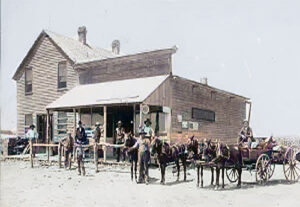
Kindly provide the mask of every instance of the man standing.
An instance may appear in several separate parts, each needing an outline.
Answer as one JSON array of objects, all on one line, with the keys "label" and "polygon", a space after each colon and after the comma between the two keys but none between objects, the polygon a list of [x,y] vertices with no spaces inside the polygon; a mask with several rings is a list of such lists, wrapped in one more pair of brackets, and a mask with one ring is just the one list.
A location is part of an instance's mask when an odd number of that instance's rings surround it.
[{"label": "man standing", "polygon": [[[124,144],[125,130],[122,125],[122,121],[118,121],[116,131],[116,136],[115,134],[116,140],[115,144],[121,145],[119,144]],[[121,149],[119,148],[116,149],[117,157],[117,162],[121,161],[120,160]],[[125,156],[122,150],[123,157],[123,161],[125,161]]]},{"label": "man standing", "polygon": [[76,148],[77,159],[78,167],[78,172],[80,176],[81,174],[81,169],[83,172],[83,176],[85,176],[85,172],[84,161],[84,150],[82,145],[88,144],[88,141],[87,136],[85,132],[85,130],[82,125],[82,123],[80,120],[78,123],[78,127],[76,130],[75,141],[77,145]]},{"label": "man standing", "polygon": [[[102,135],[103,129],[100,128],[100,123],[98,122],[96,122],[95,127],[97,128],[95,128],[93,137],[95,141],[95,143],[100,143],[101,133]],[[98,149],[98,158],[100,157],[101,153],[101,149]]]},{"label": "man standing", "polygon": [[[33,142],[37,143],[38,139],[38,133],[33,129],[35,129],[35,125],[31,124],[29,129],[25,136],[25,138],[26,138],[32,141],[33,144]],[[33,157],[35,157],[36,150],[33,148]]]},{"label": "man standing", "polygon": [[146,135],[145,134],[146,138],[150,139],[151,142],[152,138],[154,138],[155,134],[153,128],[152,130],[151,124],[152,124],[149,118],[147,118],[144,122],[144,126],[142,127],[143,131],[147,134]]},{"label": "man standing", "polygon": [[144,183],[144,181],[147,185],[149,181],[148,168],[149,163],[150,159],[150,143],[151,145],[150,139],[145,135],[147,134],[142,128],[139,133],[140,137],[139,138],[133,147],[132,147],[128,150],[130,151],[134,149],[138,149],[138,154],[139,172],[139,178],[137,183]]},{"label": "man standing", "polygon": [[61,140],[61,142],[64,148],[64,155],[65,159],[64,163],[66,169],[68,166],[70,170],[71,166],[71,158],[73,153],[74,141],[73,136],[72,138],[71,132],[67,132],[67,137]]},{"label": "man standing", "polygon": [[76,133],[75,137],[77,145],[78,144],[88,144],[88,142],[87,135],[86,135],[84,127],[83,128],[82,123],[80,120],[78,123],[78,128],[76,129]]},{"label": "man standing", "polygon": [[96,143],[99,143],[100,141],[102,130],[100,128],[100,123],[98,122],[96,122],[95,127],[97,128],[95,128],[93,137]]}]

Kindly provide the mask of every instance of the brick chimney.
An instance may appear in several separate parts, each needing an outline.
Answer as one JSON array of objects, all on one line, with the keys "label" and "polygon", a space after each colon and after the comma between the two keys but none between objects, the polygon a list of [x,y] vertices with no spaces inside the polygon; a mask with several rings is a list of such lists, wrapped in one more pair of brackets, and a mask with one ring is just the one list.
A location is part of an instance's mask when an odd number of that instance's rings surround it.
[{"label": "brick chimney", "polygon": [[207,77],[204,77],[200,79],[200,83],[205,84],[203,85],[208,85],[208,81]]},{"label": "brick chimney", "polygon": [[120,55],[120,41],[118,40],[114,40],[112,43],[112,51],[113,53],[118,55],[119,53]]},{"label": "brick chimney", "polygon": [[87,44],[86,41],[86,37],[87,31],[85,26],[82,26],[78,28],[78,39],[81,43],[86,44]]}]

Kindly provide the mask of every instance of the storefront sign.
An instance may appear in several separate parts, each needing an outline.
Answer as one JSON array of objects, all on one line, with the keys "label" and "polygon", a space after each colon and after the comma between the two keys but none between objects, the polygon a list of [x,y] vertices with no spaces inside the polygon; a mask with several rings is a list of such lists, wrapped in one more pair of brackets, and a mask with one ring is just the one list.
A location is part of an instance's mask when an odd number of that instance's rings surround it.
[{"label": "storefront sign", "polygon": [[187,129],[188,127],[188,122],[186,121],[182,121],[182,127],[183,129]]}]

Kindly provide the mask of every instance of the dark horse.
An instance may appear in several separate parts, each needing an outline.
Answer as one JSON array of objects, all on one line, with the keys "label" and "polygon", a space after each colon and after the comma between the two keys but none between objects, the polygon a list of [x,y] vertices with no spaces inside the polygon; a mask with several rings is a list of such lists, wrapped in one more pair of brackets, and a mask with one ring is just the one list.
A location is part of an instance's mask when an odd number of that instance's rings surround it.
[{"label": "dark horse", "polygon": [[161,184],[165,184],[165,173],[167,164],[171,162],[175,162],[177,169],[177,181],[179,181],[180,173],[180,164],[179,162],[181,161],[183,166],[184,172],[184,181],[186,181],[186,157],[187,157],[185,153],[185,145],[177,145],[171,146],[166,142],[163,141],[158,138],[156,138],[152,141],[151,148],[151,155],[157,154],[159,165],[161,172]]},{"label": "dark horse", "polygon": [[127,135],[125,135],[125,141],[124,146],[125,144],[125,149],[130,149],[128,150],[127,151],[127,155],[131,164],[131,180],[133,180],[133,168],[134,170],[135,176],[135,180],[137,180],[137,171],[138,153],[138,149],[131,149],[131,147],[133,147],[137,141],[137,139],[133,137],[134,136],[130,133]]},{"label": "dark horse", "polygon": [[214,181],[214,167],[212,163],[211,162],[216,156],[216,145],[209,140],[200,142],[200,143],[192,137],[191,136],[190,140],[187,145],[187,149],[189,153],[189,155],[188,159],[192,159],[196,164],[197,170],[197,186],[199,186],[200,180],[201,177],[201,187],[203,187],[203,168],[208,166],[211,170],[211,185],[213,185]]},{"label": "dark horse", "polygon": [[242,157],[241,152],[237,146],[232,145],[230,146],[222,143],[218,143],[217,145],[216,154],[216,158],[212,161],[217,165],[216,169],[217,173],[216,178],[216,183],[219,188],[219,182],[220,170],[222,170],[222,188],[224,188],[224,171],[226,167],[231,167],[237,170],[238,176],[238,182],[237,187],[241,186],[242,166]]}]

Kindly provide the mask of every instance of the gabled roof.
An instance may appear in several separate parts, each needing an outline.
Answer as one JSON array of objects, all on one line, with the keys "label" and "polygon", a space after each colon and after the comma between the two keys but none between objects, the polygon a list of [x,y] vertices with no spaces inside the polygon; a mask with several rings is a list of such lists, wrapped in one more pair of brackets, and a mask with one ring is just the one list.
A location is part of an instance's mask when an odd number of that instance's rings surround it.
[{"label": "gabled roof", "polygon": [[28,52],[23,60],[17,69],[13,77],[14,80],[17,80],[19,78],[19,74],[21,73],[24,65],[38,44],[45,36],[49,37],[52,41],[69,60],[74,64],[92,61],[105,59],[108,58],[118,57],[119,56],[108,50],[99,48],[93,47],[87,44],[86,45],[77,40],[73,38],[67,37],[47,30],[43,30],[35,41],[31,48]]},{"label": "gabled roof", "polygon": [[18,80],[27,61],[40,41],[46,36],[50,38],[50,39],[60,51],[74,66],[85,67],[89,67],[90,64],[95,64],[100,63],[104,60],[113,60],[116,58],[136,58],[136,56],[141,56],[146,54],[167,53],[175,53],[177,49],[176,47],[155,50],[126,55],[127,54],[114,54],[112,51],[100,48],[93,47],[87,43],[86,45],[74,38],[64,36],[47,30],[43,30],[35,41],[34,43],[17,69],[13,77],[14,80]]},{"label": "gabled roof", "polygon": [[46,106],[46,109],[60,109],[73,108],[85,106],[90,106],[112,104],[139,103],[143,102],[146,98],[162,84],[170,75],[162,75],[164,76],[159,76],[140,78],[123,80],[100,83],[93,84],[81,85],[75,87],[56,100],[50,104]]},{"label": "gabled roof", "polygon": [[108,50],[99,48],[93,47],[87,44],[86,45],[82,43],[76,39],[64,36],[47,30],[44,30],[45,33],[58,45],[75,64],[77,63],[93,61],[94,60],[98,60],[115,57],[119,56]]}]

